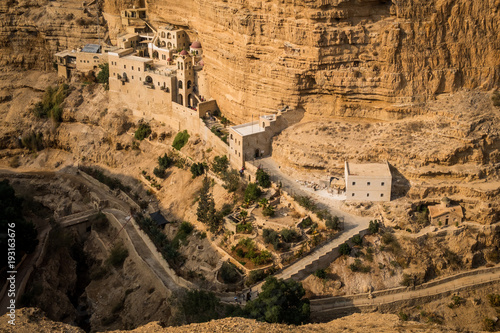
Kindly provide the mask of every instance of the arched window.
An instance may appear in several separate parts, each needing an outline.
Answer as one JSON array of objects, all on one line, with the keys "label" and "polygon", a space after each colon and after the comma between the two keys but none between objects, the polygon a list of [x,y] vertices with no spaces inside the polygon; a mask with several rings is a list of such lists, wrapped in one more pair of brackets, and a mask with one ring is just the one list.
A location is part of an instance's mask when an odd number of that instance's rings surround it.
[{"label": "arched window", "polygon": [[190,89],[191,87],[191,82],[189,79],[187,82],[187,89]]},{"label": "arched window", "polygon": [[168,42],[167,47],[169,49],[173,48],[172,47],[172,43],[170,42]]},{"label": "arched window", "polygon": [[153,53],[153,57],[154,59],[158,59],[159,55],[157,51],[154,51]]},{"label": "arched window", "polygon": [[178,83],[178,88],[181,89],[183,88],[183,83],[184,82],[180,81]]},{"label": "arched window", "polygon": [[168,34],[167,32],[167,38],[170,39],[171,37],[170,31]]},{"label": "arched window", "polygon": [[161,35],[162,38],[165,38],[165,32],[162,32]]},{"label": "arched window", "polygon": [[154,82],[153,81],[151,77],[150,76],[146,76],[145,81],[145,82],[150,83]]},{"label": "arched window", "polygon": [[183,105],[183,98],[182,94],[179,94],[178,97],[178,103],[181,105]]},{"label": "arched window", "polygon": [[162,48],[166,47],[166,45],[165,41],[161,41],[160,45]]}]

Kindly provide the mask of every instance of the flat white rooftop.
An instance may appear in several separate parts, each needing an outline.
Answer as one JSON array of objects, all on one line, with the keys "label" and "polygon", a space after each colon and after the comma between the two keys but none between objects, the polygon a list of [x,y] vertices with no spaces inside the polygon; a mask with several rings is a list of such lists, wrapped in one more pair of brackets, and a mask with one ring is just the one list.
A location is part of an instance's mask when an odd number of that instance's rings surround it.
[{"label": "flat white rooftop", "polygon": [[243,136],[246,136],[258,133],[264,132],[265,130],[263,127],[259,126],[259,122],[250,122],[252,123],[247,123],[231,127],[234,130],[239,134]]},{"label": "flat white rooftop", "polygon": [[141,57],[129,55],[122,57],[122,59],[130,60],[134,61],[143,62],[153,62],[153,59]]},{"label": "flat white rooftop", "polygon": [[391,177],[391,173],[387,162],[383,163],[365,163],[367,164],[350,163],[346,161],[345,163],[347,172],[349,176],[375,177],[380,177],[389,178]]}]

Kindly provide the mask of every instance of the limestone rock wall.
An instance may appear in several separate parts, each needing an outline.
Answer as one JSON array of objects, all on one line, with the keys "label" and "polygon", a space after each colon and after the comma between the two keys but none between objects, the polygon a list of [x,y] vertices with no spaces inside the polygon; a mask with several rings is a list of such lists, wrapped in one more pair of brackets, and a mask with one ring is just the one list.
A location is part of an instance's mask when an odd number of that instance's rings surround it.
[{"label": "limestone rock wall", "polygon": [[151,20],[157,24],[166,21],[192,28],[194,38],[199,38],[204,48],[205,62],[211,86],[211,93],[223,110],[237,120],[249,119],[252,114],[274,110],[281,105],[289,105],[318,115],[361,115],[381,118],[394,117],[394,112],[382,112],[421,102],[437,94],[452,92],[465,88],[469,89],[498,87],[500,71],[499,46],[500,0],[475,1],[461,0],[350,0],[282,1],[230,0],[219,1],[197,0],[180,1],[168,0],[146,0]]},{"label": "limestone rock wall", "polygon": [[[250,119],[252,115],[272,111],[285,104],[312,114],[372,117],[382,119],[395,118],[411,112],[421,103],[439,94],[453,92],[463,89],[490,89],[499,86],[500,68],[499,50],[500,46],[500,0],[294,0],[184,0],[104,0],[101,4],[106,18],[112,23],[113,35],[120,10],[132,6],[146,6],[152,23],[157,26],[169,22],[189,29],[192,40],[199,39],[204,49],[206,71],[212,97],[216,99],[223,112],[237,122]],[[53,52],[96,40],[98,25],[92,22],[94,12],[83,13],[82,2],[75,0],[55,1],[41,0],[7,0],[0,4],[0,63],[34,67],[49,68]],[[87,24],[76,23],[81,15]],[[101,27],[101,38],[105,37],[105,28]]]}]

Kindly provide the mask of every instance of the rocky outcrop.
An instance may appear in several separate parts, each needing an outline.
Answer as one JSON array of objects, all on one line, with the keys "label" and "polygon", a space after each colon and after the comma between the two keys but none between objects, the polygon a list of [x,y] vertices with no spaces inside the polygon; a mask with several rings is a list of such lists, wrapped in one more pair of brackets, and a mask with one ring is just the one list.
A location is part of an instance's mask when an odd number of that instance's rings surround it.
[{"label": "rocky outcrop", "polygon": [[[250,115],[273,110],[282,105],[287,105],[320,115],[372,115],[378,117],[395,117],[394,113],[439,94],[453,92],[463,88],[471,89],[478,88],[489,89],[498,85],[500,59],[496,55],[500,41],[498,33],[500,1],[445,1],[403,0],[393,1],[377,0],[269,1],[198,1],[148,0],[146,4],[154,23],[170,22],[191,28],[193,37],[201,41],[204,48],[206,70],[210,80],[211,93],[223,110],[237,120],[249,119]],[[108,9],[118,11],[116,7],[109,5]]]},{"label": "rocky outcrop", "polygon": [[106,32],[103,18],[97,19],[96,15],[98,8],[94,6],[90,8],[84,8],[81,1],[71,0],[57,2],[46,0],[8,0],[0,5],[0,66],[6,68],[15,67],[27,69],[34,68],[49,70],[52,66],[54,53],[69,48],[77,48],[86,43],[97,42],[99,38],[104,39]]},{"label": "rocky outcrop", "polygon": [[[385,0],[247,1],[227,0],[219,1],[197,0],[180,1],[167,0],[127,1],[105,0],[102,7],[115,35],[117,30],[119,10],[133,6],[146,6],[152,23],[157,26],[167,23],[173,23],[189,29],[192,40],[199,39],[204,47],[205,67],[210,83],[211,94],[224,112],[237,122],[250,119],[252,114],[274,111],[283,104],[321,116],[336,115],[393,118],[415,111],[416,105],[437,95],[465,89],[490,89],[499,85],[500,61],[498,57],[500,1],[436,0]],[[9,1],[0,7],[0,63],[31,67],[49,68],[53,53],[64,48],[80,46],[83,42],[96,41],[98,29],[101,38],[105,37],[104,27],[98,28],[93,8],[84,12],[80,1],[51,2],[46,0]]]}]

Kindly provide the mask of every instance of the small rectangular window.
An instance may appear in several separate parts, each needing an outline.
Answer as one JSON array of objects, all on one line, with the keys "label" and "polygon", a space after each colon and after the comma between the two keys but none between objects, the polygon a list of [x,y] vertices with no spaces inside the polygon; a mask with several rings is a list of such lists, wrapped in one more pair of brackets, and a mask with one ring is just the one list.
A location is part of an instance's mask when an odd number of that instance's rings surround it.
[{"label": "small rectangular window", "polygon": [[140,71],[141,70],[139,66],[138,71]]},{"label": "small rectangular window", "polygon": [[355,196],[355,193],[352,193],[352,196]]},{"label": "small rectangular window", "polygon": [[132,66],[131,69],[134,70],[134,66]]},{"label": "small rectangular window", "polygon": [[381,197],[385,196],[384,195],[383,192],[380,196]]},{"label": "small rectangular window", "polygon": [[369,193],[367,193],[367,197],[369,197]]},{"label": "small rectangular window", "polygon": [[370,182],[367,182],[367,186],[370,186]]},{"label": "small rectangular window", "polygon": [[126,65],[124,65],[124,69],[126,69]]},{"label": "small rectangular window", "polygon": [[134,76],[132,76],[132,81],[134,78]]},{"label": "small rectangular window", "polygon": [[383,182],[381,182],[381,186],[384,186],[386,184]]},{"label": "small rectangular window", "polygon": [[356,183],[357,182],[352,182],[353,187]]}]

